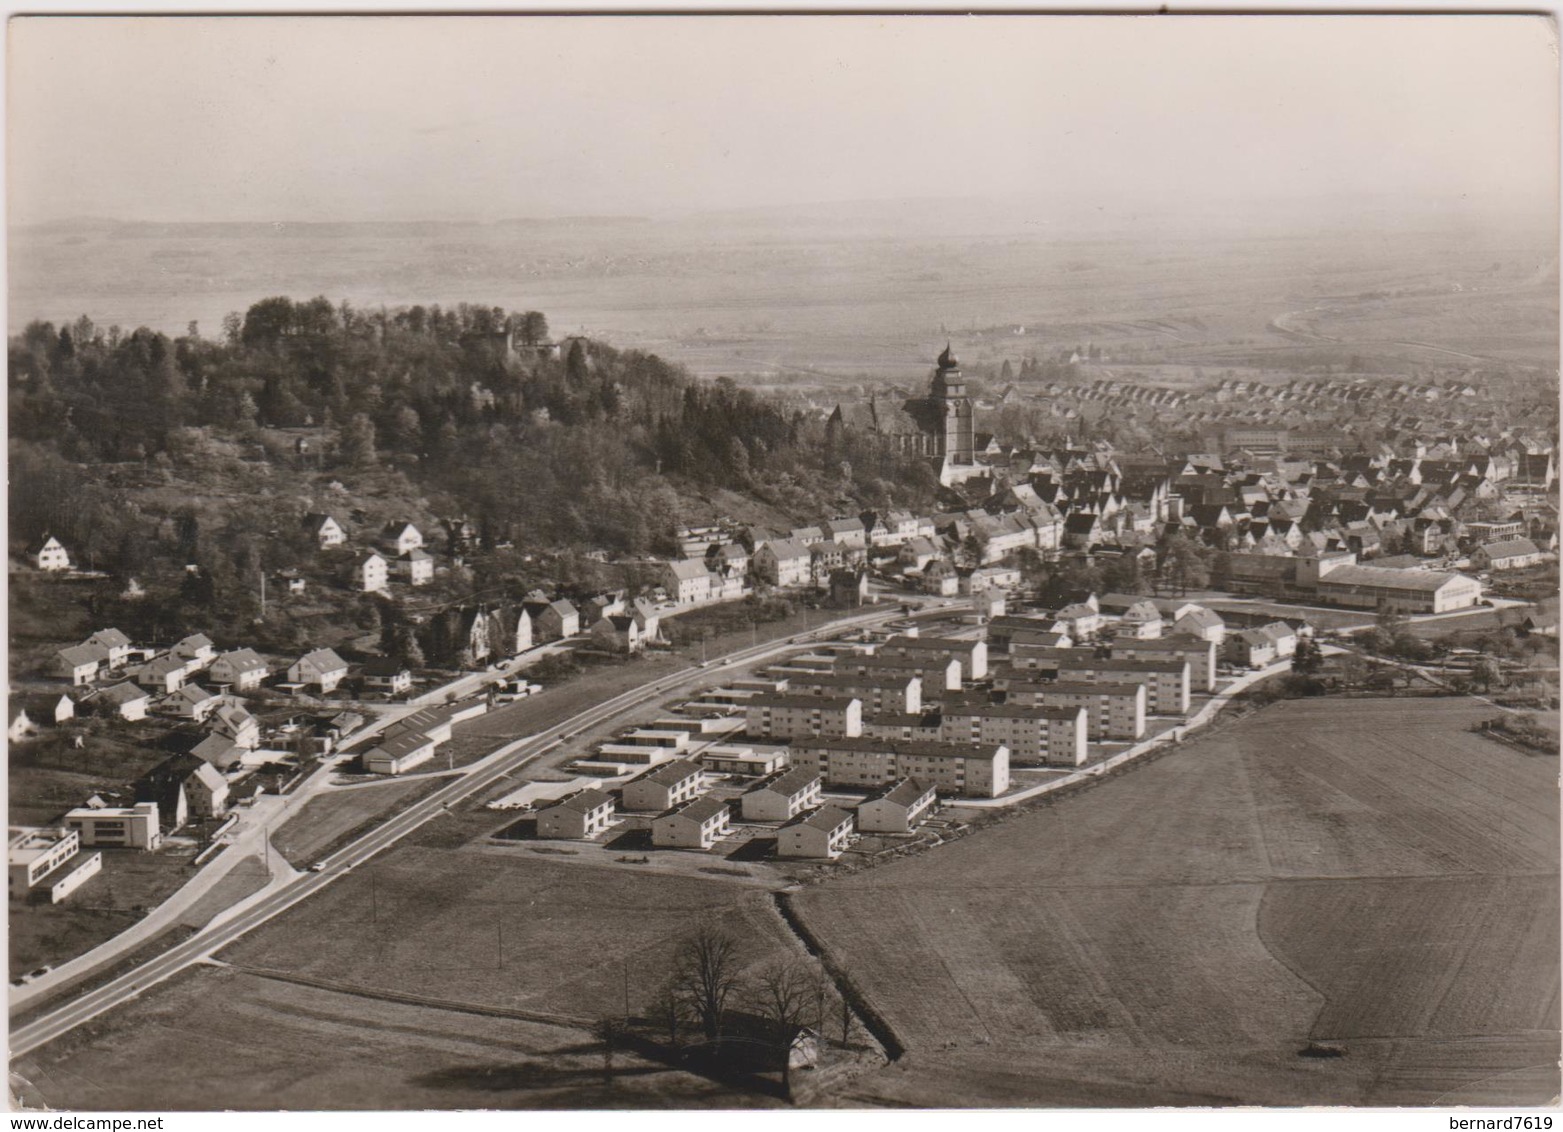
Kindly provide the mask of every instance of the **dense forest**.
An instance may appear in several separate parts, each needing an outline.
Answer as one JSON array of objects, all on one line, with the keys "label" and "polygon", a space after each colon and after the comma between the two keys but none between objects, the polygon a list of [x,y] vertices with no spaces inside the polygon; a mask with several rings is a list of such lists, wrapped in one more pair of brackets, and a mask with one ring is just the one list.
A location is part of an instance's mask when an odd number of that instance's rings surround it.
[{"label": "dense forest", "polygon": [[437,497],[476,524],[488,542],[543,549],[585,545],[623,554],[666,550],[682,493],[722,488],[750,495],[788,513],[811,516],[835,508],[925,505],[938,488],[930,468],[866,434],[826,438],[823,422],[799,407],[744,391],[727,379],[702,384],[657,356],[569,338],[555,357],[537,346],[549,335],[543,314],[469,305],[365,310],[319,298],[301,302],[278,297],[226,317],[219,337],[204,337],[193,322],[184,336],[98,326],[85,316],[65,326],[36,321],[9,342],[12,537],[30,538],[47,528],[122,569],[134,564],[136,532],[125,530],[123,495],[105,488],[104,469],[138,467],[170,477],[192,466],[218,442],[252,450],[281,429],[309,435],[316,470],[345,479],[393,468],[418,492]]}]

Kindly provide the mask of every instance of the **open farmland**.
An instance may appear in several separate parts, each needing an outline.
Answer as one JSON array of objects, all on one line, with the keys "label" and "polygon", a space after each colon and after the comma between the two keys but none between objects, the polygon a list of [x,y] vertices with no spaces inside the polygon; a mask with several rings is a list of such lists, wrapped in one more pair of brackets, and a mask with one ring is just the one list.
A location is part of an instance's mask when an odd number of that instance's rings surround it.
[{"label": "open farmland", "polygon": [[[856,1100],[920,1105],[1431,1104],[1440,1099],[1492,1104],[1540,1103],[1558,1094],[1558,809],[1555,760],[1522,755],[1462,730],[1492,710],[1470,699],[1418,703],[1318,700],[1275,705],[1179,752],[1039,812],[1023,815],[940,850],[810,889],[796,898],[798,911],[911,1052],[852,1092]],[[1309,1041],[1343,1042],[1348,1055],[1327,1060],[1298,1057]]]},{"label": "open farmland", "polygon": [[89,1110],[300,1110],[695,1107],[775,1104],[768,1096],[743,1094],[619,1051],[607,1073],[593,1036],[581,1029],[392,1001],[204,966],[129,1005],[109,1019],[95,1022],[12,1064],[12,1089],[23,1104]]},{"label": "open farmland", "polygon": [[272,846],[295,866],[302,867],[327,854],[334,846],[367,829],[444,785],[445,780],[422,777],[346,790],[337,790],[312,798],[272,833]]}]

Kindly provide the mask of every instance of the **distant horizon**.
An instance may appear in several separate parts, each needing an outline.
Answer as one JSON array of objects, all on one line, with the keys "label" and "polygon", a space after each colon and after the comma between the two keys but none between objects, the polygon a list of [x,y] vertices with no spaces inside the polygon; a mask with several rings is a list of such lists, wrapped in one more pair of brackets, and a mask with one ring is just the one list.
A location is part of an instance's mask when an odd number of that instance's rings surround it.
[{"label": "distant horizon", "polygon": [[122,223],[485,223],[566,217],[641,216],[662,219],[967,200],[1012,202],[1004,207],[1166,216],[1217,211],[1229,226],[1271,201],[1334,214],[1377,202],[1444,201],[1476,214],[1555,210],[1558,193],[1557,64],[1552,23],[1542,16],[1298,15],[1145,18],[1006,14],[881,16],[801,14],[784,16],[15,17],[8,27],[8,221],[18,227],[96,216]]}]

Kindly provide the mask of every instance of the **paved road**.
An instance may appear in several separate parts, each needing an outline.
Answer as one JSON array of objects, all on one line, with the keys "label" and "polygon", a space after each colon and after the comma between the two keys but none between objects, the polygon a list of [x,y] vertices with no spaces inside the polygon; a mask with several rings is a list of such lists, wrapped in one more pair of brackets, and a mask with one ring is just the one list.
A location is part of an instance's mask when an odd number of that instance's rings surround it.
[{"label": "paved road", "polygon": [[506,745],[466,769],[465,773],[322,861],[319,871],[304,872],[266,891],[239,910],[218,918],[190,939],[11,1032],[12,1057],[29,1052],[122,1003],[237,940],[403,838],[448,807],[484,789],[526,763],[554,749],[565,736],[602,723],[652,699],[668,695],[683,686],[707,681],[717,672],[782,654],[804,639],[823,639],[900,616],[899,605],[833,623],[813,632],[740,650],[705,666],[668,675],[599,704],[536,735]]}]

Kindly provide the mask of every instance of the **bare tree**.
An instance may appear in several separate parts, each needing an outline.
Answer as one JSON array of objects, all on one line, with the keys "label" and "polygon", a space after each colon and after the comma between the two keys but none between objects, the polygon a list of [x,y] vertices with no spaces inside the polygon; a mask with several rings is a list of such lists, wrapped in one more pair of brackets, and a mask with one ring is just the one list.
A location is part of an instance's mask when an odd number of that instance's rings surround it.
[{"label": "bare tree", "polygon": [[679,995],[690,1007],[698,1019],[707,1038],[713,1040],[719,1035],[724,1012],[739,983],[740,966],[737,960],[737,944],[731,936],[712,926],[704,925],[680,945],[675,962],[675,979]]},{"label": "bare tree", "polygon": [[765,966],[753,977],[751,994],[756,1012],[772,1024],[779,1035],[790,1038],[792,1032],[816,1015],[819,989],[815,973],[809,964],[794,958],[776,959]]}]

